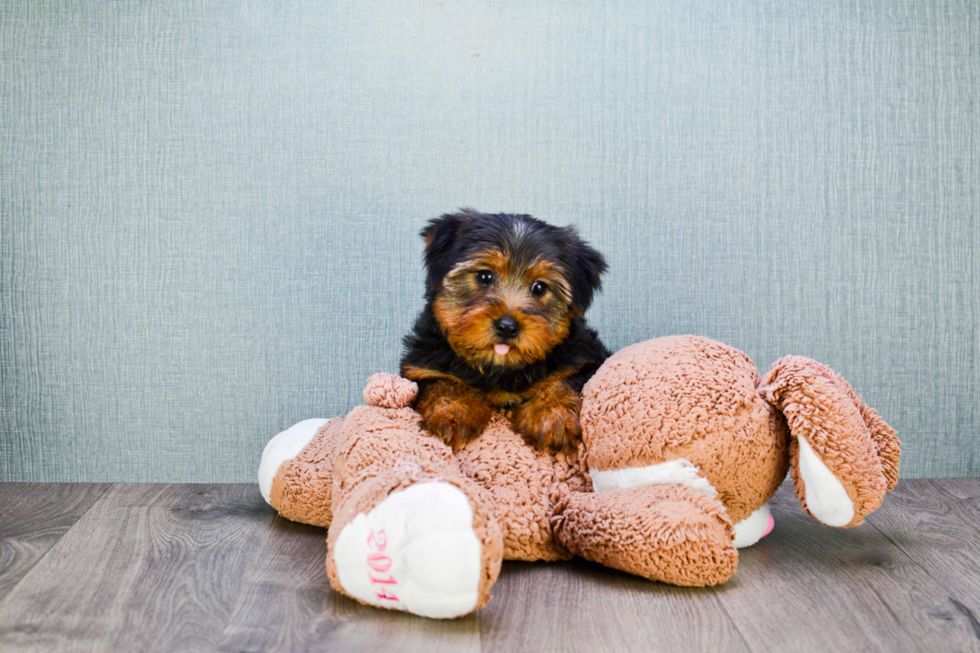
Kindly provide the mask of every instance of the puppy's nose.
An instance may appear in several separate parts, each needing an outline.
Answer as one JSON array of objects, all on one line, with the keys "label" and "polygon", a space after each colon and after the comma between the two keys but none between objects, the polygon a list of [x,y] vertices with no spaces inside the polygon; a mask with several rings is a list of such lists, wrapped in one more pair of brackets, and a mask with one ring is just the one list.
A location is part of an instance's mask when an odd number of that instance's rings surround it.
[{"label": "puppy's nose", "polygon": [[494,326],[495,333],[502,338],[513,338],[519,333],[519,325],[516,320],[509,316],[504,316],[495,321]]}]

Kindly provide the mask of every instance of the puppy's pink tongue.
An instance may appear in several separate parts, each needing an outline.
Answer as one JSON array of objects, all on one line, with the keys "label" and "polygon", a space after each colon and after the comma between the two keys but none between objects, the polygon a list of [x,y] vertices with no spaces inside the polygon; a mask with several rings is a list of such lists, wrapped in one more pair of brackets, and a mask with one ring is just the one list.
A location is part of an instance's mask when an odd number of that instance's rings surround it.
[{"label": "puppy's pink tongue", "polygon": [[497,354],[502,356],[506,355],[509,351],[511,347],[510,345],[503,343],[498,343],[494,345],[494,349]]}]

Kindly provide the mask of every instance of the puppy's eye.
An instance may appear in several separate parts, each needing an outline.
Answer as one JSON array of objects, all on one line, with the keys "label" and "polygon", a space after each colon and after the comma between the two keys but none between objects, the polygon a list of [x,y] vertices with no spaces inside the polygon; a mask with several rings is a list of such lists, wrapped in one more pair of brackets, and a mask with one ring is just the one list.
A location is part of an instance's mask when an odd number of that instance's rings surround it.
[{"label": "puppy's eye", "polygon": [[476,279],[479,284],[484,287],[488,286],[494,282],[494,276],[492,272],[487,270],[481,270],[476,273]]},{"label": "puppy's eye", "polygon": [[539,280],[534,282],[531,286],[531,292],[533,296],[540,298],[546,293],[548,289],[548,285],[544,282]]}]

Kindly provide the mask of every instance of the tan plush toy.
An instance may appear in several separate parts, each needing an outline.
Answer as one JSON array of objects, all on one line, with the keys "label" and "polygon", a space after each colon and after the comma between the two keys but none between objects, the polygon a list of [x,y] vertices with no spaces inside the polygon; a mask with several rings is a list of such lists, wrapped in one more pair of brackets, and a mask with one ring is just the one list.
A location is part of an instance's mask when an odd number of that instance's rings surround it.
[{"label": "tan plush toy", "polygon": [[803,510],[828,526],[858,526],[897,482],[900,450],[895,434],[840,376],[808,358],[784,357],[763,378],[744,353],[705,338],[685,336],[656,339],[628,347],[609,358],[583,389],[581,420],[584,439],[575,454],[538,452],[512,431],[504,414],[495,415],[482,435],[457,452],[420,428],[420,416],[411,408],[416,384],[389,374],[373,375],[364,391],[365,402],[342,419],[303,421],[272,439],[263,453],[258,479],[264,498],[288,519],[329,528],[326,566],[331,584],[337,590],[364,603],[436,618],[460,617],[485,605],[503,560],[559,560],[576,555],[653,580],[694,587],[724,583],[735,571],[739,547],[753,544],[773,527],[767,504],[789,469]]}]

